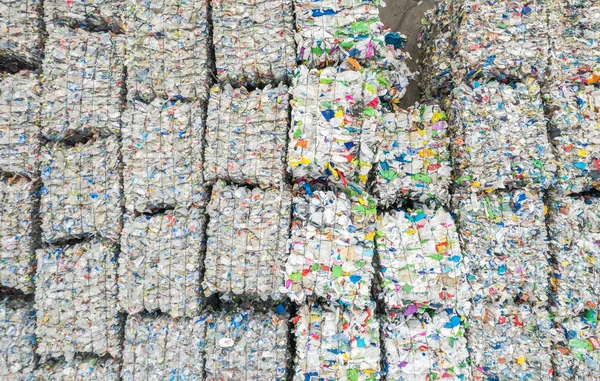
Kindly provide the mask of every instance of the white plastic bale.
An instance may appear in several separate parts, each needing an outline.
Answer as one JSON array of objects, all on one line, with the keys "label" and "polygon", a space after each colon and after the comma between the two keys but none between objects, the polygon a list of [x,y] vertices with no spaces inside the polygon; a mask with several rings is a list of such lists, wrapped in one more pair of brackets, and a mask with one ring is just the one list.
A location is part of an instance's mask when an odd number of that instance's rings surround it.
[{"label": "white plastic bale", "polygon": [[8,381],[16,381],[27,380],[31,374],[36,363],[34,351],[36,343],[35,330],[36,318],[33,303],[15,299],[3,299],[0,303],[0,379]]},{"label": "white plastic bale", "polygon": [[263,380],[282,381],[286,380],[288,357],[288,316],[275,314],[271,312],[256,312],[251,310],[237,309],[230,312],[213,313],[208,316],[206,321],[205,362],[206,381],[234,381],[239,380],[256,381]]},{"label": "white plastic bale", "polygon": [[296,344],[296,352],[294,381],[338,380],[343,381],[371,381],[380,380],[383,375],[381,367],[380,320],[375,314],[374,303],[369,305],[362,309],[315,303],[310,303],[300,307],[299,314],[293,319]]},{"label": "white plastic bale", "polygon": [[167,315],[147,314],[129,315],[125,330],[125,339],[121,380],[126,381],[140,380],[157,381],[172,379],[179,379],[193,381],[204,381],[204,344],[206,325],[206,318],[188,319],[173,319]]},{"label": "white plastic bale", "polygon": [[42,49],[42,24],[41,20],[42,8],[42,0],[0,0],[0,65],[5,66],[10,66],[16,61],[22,62],[31,67],[38,65],[41,57]]},{"label": "white plastic bale", "polygon": [[212,0],[211,4],[213,31],[213,43],[215,51],[217,74],[219,81],[232,84],[236,87],[241,86],[256,86],[264,84],[276,84],[280,82],[287,82],[291,76],[296,65],[296,56],[294,38],[294,13],[292,0]]},{"label": "white plastic bale", "polygon": [[166,211],[160,214],[134,216],[126,213],[121,243],[121,252],[119,258],[119,302],[122,308],[131,314],[146,310],[151,312],[159,310],[176,318],[183,316],[198,316],[201,299],[201,272],[206,219],[202,210],[196,206],[189,206]]},{"label": "white plastic bale", "polygon": [[179,100],[163,100],[158,98],[149,104],[138,101],[129,102],[123,115],[122,146],[124,169],[124,188],[126,209],[131,213],[138,212],[152,212],[158,209],[174,207],[178,205],[204,204],[207,195],[203,186],[202,166],[203,106],[199,101],[190,103]]},{"label": "white plastic bale", "polygon": [[205,181],[213,181],[217,178],[244,184],[257,184],[265,187],[282,183],[285,176],[286,147],[289,121],[289,98],[287,86],[281,84],[275,88],[268,85],[262,90],[249,91],[244,88],[234,89],[227,84],[223,89],[214,86],[211,90],[207,116],[205,138],[206,142],[204,170]]},{"label": "white plastic bale", "polygon": [[460,310],[464,316],[469,307],[470,289],[468,282],[469,258],[462,253],[456,226],[453,217],[441,207],[436,208],[418,204],[414,209],[400,209],[380,214],[377,223],[376,248],[380,263],[379,278],[382,290],[381,295],[388,310],[402,308],[412,308],[423,305],[433,308],[452,308]]},{"label": "white plastic bale", "polygon": [[547,133],[547,119],[544,114],[539,84],[534,78],[530,77],[523,82],[505,83],[494,80],[481,82],[476,81],[469,85],[464,83],[453,90],[452,97],[453,101],[449,127],[455,133],[452,147],[456,174],[456,182],[459,186],[469,188],[475,191],[516,187],[548,188],[554,184],[558,166]]},{"label": "white plastic bale", "polygon": [[554,301],[553,306],[558,314],[562,316],[569,316],[573,314],[578,314],[592,306],[600,304],[600,245],[600,198],[597,194],[570,196],[552,193],[548,205],[549,212],[548,229],[551,239],[550,244],[554,261],[553,281],[554,289],[552,294]]},{"label": "white plastic bale", "polygon": [[213,186],[212,197],[207,209],[209,220],[207,231],[207,250],[204,262],[205,268],[203,286],[206,297],[216,292],[228,299],[242,294],[252,297],[279,299],[284,281],[284,265],[289,253],[288,239],[291,220],[292,200],[291,192],[288,187],[261,189],[227,184],[223,181],[219,181]]},{"label": "white plastic bale", "polygon": [[449,189],[452,167],[449,146],[450,140],[446,115],[437,104],[418,104],[405,110],[401,109],[393,113],[384,114],[378,133],[381,141],[377,147],[377,160],[374,193],[382,205],[390,205],[402,198],[407,198],[425,201],[431,198],[447,203],[449,199]]},{"label": "white plastic bale", "polygon": [[117,33],[122,31],[123,24],[122,17],[122,6],[126,0],[44,0],[44,14],[46,24],[59,22],[63,22],[72,27],[82,27],[92,31],[111,31]]},{"label": "white plastic bale", "polygon": [[38,338],[37,354],[45,359],[63,356],[68,360],[72,360],[76,353],[92,353],[102,356],[107,354],[116,357],[121,355],[121,336],[123,323],[117,303],[117,246],[113,243],[97,239],[84,242],[62,247],[48,246],[37,250],[38,260],[35,302],[37,312],[37,321],[36,334]]},{"label": "white plastic bale", "polygon": [[42,223],[42,240],[50,243],[75,238],[80,238],[96,235],[113,240],[118,240],[121,228],[122,212],[121,208],[122,198],[120,183],[121,174],[120,145],[116,136],[110,136],[104,139],[90,140],[84,143],[77,143],[73,146],[60,142],[49,143],[42,148],[41,157],[41,177],[43,182],[40,212]]},{"label": "white plastic bale", "polygon": [[120,380],[119,376],[120,370],[120,364],[119,360],[108,357],[100,358],[93,356],[76,355],[71,361],[59,360],[53,359],[38,366],[35,371],[32,379],[27,381],[116,381]]},{"label": "white plastic bale", "polygon": [[49,24],[48,29],[49,35],[45,44],[45,53],[42,69],[44,74],[42,83],[43,87],[41,121],[42,134],[52,140],[62,139],[72,134],[82,135],[120,133],[120,116],[122,109],[121,93],[125,74],[124,69],[125,41],[124,37],[106,32],[91,33],[82,29],[74,29],[64,26]]},{"label": "white plastic bale", "polygon": [[468,324],[467,320],[451,309],[444,309],[437,311],[424,308],[418,312],[409,313],[388,313],[384,318],[382,324],[383,345],[386,353],[385,360],[387,367],[387,377],[391,380],[414,381],[437,380],[471,380],[471,367],[469,363],[469,355],[467,347],[466,328]]},{"label": "white plastic bale", "polygon": [[4,287],[17,289],[27,294],[33,293],[34,289],[33,277],[35,273],[35,248],[39,240],[37,227],[34,218],[37,185],[33,182],[22,177],[0,179],[0,284]]},{"label": "white plastic bale", "polygon": [[549,262],[550,254],[545,219],[546,209],[542,194],[535,191],[518,189],[509,191],[501,191],[479,194],[466,192],[454,194],[454,209],[465,258],[469,259],[469,279],[474,301],[480,300],[497,303],[516,300],[522,303],[538,306],[544,306],[548,303],[549,287],[548,280],[551,270]]},{"label": "white plastic bale", "polygon": [[127,37],[127,58],[125,62],[128,71],[127,86],[129,99],[137,98],[149,103],[156,97],[168,99],[179,97],[190,99],[208,99],[210,60],[208,45],[210,28],[208,20],[206,0],[129,0],[124,7],[125,31]]},{"label": "white plastic bale", "polygon": [[38,169],[37,155],[39,151],[39,143],[37,139],[39,131],[40,99],[41,89],[37,75],[26,70],[15,74],[0,74],[0,167],[3,171],[20,174],[32,177]]}]

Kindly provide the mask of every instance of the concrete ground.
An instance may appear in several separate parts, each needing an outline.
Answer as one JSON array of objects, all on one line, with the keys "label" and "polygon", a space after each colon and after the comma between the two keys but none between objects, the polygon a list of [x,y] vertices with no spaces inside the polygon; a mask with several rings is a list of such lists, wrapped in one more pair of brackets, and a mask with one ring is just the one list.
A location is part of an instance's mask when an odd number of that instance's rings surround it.
[{"label": "concrete ground", "polygon": [[[420,49],[418,48],[416,39],[421,27],[421,21],[425,11],[434,7],[434,0],[386,0],[386,7],[380,9],[380,16],[384,24],[389,27],[394,31],[404,34],[408,39],[405,49],[413,59],[408,62],[409,68],[413,71],[418,71],[420,55]],[[413,104],[420,99],[418,84],[414,81],[409,86],[407,93],[401,102],[402,107],[407,107]]]}]

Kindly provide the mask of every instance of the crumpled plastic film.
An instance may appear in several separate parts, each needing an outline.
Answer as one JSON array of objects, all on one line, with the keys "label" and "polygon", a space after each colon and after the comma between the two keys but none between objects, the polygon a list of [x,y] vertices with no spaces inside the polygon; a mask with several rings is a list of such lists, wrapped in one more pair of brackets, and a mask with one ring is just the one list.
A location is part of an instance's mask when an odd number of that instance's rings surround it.
[{"label": "crumpled plastic film", "polygon": [[125,41],[123,36],[113,35],[108,32],[91,33],[81,29],[74,29],[58,25],[48,25],[49,36],[45,44],[45,55],[43,63],[43,87],[41,125],[43,135],[54,140],[62,139],[72,134],[90,135],[97,133],[105,135],[109,133],[118,133],[120,129],[120,117],[122,105],[121,94],[124,77],[124,69]]},{"label": "crumpled plastic film", "polygon": [[285,163],[289,118],[289,98],[287,86],[281,84],[275,88],[268,85],[262,90],[249,91],[244,88],[234,89],[227,84],[223,89],[214,86],[211,90],[207,115],[205,139],[206,143],[204,168],[205,181],[213,181],[218,178],[240,183],[258,184],[262,186],[277,185],[283,182],[285,175]]},{"label": "crumpled plastic film", "polygon": [[209,37],[209,26],[206,0],[129,0],[124,7],[125,29],[127,37],[127,57],[125,62],[128,71],[127,86],[129,99],[137,98],[149,103],[156,97],[170,99],[177,96],[189,99],[208,99],[210,60],[208,45]]},{"label": "crumpled plastic film", "polygon": [[545,380],[552,379],[551,348],[552,323],[550,315],[546,309],[538,307],[532,307],[525,304],[518,305],[508,302],[502,305],[490,304],[480,302],[474,304],[473,309],[468,319],[467,337],[469,346],[473,378],[475,380]]},{"label": "crumpled plastic film", "polygon": [[21,62],[32,69],[39,64],[42,51],[42,0],[0,0],[0,67],[4,68],[16,65],[16,62]]},{"label": "crumpled plastic film", "polygon": [[292,207],[292,198],[290,189],[285,186],[263,190],[259,188],[249,188],[242,186],[228,185],[223,181],[219,181],[213,186],[212,197],[207,209],[209,218],[207,233],[207,250],[204,262],[205,268],[203,286],[206,297],[217,292],[227,299],[238,295],[257,296],[264,300],[268,298],[277,299],[281,298],[281,289],[284,283],[284,265],[289,253],[288,241]]},{"label": "crumpled plastic film", "polygon": [[7,298],[0,301],[0,377],[4,380],[26,380],[33,370],[35,363],[35,359],[34,348],[36,343],[35,330],[36,318],[33,303],[20,300]]},{"label": "crumpled plastic film", "polygon": [[577,193],[595,188],[600,189],[600,129],[600,89],[593,86],[575,85],[564,84],[550,89],[545,95],[549,114],[550,126],[549,135],[552,140],[557,152],[556,157],[560,165],[558,173],[558,187],[567,193]]},{"label": "crumpled plastic film", "polygon": [[167,315],[153,314],[129,315],[126,323],[123,362],[120,378],[124,381],[142,380],[157,381],[177,379],[195,381],[203,381],[204,363],[204,354],[203,350],[206,325],[206,318],[202,317],[194,320],[190,319],[173,319]]},{"label": "crumpled plastic film", "polygon": [[34,372],[33,381],[107,381],[116,381],[120,380],[119,376],[120,370],[120,363],[118,360],[108,357],[99,358],[95,356],[76,355],[71,361],[58,360],[54,359],[38,366]]},{"label": "crumpled plastic film", "polygon": [[482,299],[487,302],[505,303],[512,300],[537,306],[545,306],[548,300],[549,288],[548,280],[551,270],[549,263],[550,256],[545,219],[546,209],[542,194],[535,191],[518,189],[510,191],[500,191],[480,194],[464,192],[454,194],[454,210],[457,215],[456,219],[465,256],[469,259],[469,279],[474,301]]},{"label": "crumpled plastic film", "polygon": [[121,228],[122,212],[121,207],[122,197],[120,185],[120,144],[116,136],[110,136],[104,139],[90,140],[84,143],[76,143],[72,146],[63,142],[48,143],[41,149],[41,176],[43,183],[41,190],[41,204],[40,211],[42,223],[42,237],[45,242],[53,243],[58,241],[97,235],[113,240],[119,239]]},{"label": "crumpled plastic film", "polygon": [[600,195],[596,194],[569,196],[552,193],[548,205],[549,211],[548,230],[552,239],[550,243],[554,260],[553,283],[554,308],[562,316],[577,314],[589,308],[600,304],[600,265],[598,261],[600,257]]},{"label": "crumpled plastic film", "polygon": [[291,251],[285,266],[286,277],[284,290],[292,300],[301,303],[313,295],[346,304],[354,304],[360,308],[370,303],[374,269],[372,264],[376,229],[376,205],[368,196],[352,199],[341,191],[321,190],[313,190],[306,184],[295,192],[293,200],[293,216],[290,241]]},{"label": "crumpled plastic film", "polygon": [[33,293],[34,289],[33,277],[35,273],[35,247],[38,240],[34,214],[35,210],[34,205],[35,200],[36,184],[22,177],[15,177],[0,180],[0,286],[18,289],[27,294]]},{"label": "crumpled plastic film", "polygon": [[123,24],[122,18],[121,7],[126,0],[44,0],[44,6],[45,20],[47,24],[55,22],[63,22],[72,27],[81,27],[91,31],[111,31],[117,33],[121,32]]},{"label": "crumpled plastic film", "polygon": [[40,96],[41,90],[37,75],[25,70],[15,74],[0,74],[0,169],[7,172],[22,174],[32,177],[38,169],[37,157],[39,146],[37,138],[39,130]]},{"label": "crumpled plastic film", "polygon": [[211,4],[213,28],[213,40],[218,80],[224,83],[230,83],[237,87],[246,85],[255,86],[271,83],[287,82],[296,65],[296,55],[294,39],[294,12],[292,0],[212,0]]},{"label": "crumpled plastic film", "polygon": [[469,308],[470,290],[467,279],[470,266],[468,257],[464,257],[460,247],[458,234],[452,215],[440,207],[428,207],[420,204],[413,209],[404,210],[400,209],[382,213],[378,216],[376,240],[376,246],[380,264],[379,276],[382,289],[382,295],[387,309],[414,309],[418,306],[429,306],[433,308],[454,308],[463,310]]},{"label": "crumpled plastic film", "polygon": [[325,179],[345,187],[352,184],[360,190],[366,188],[367,176],[376,157],[375,148],[377,141],[377,123],[381,118],[380,105],[378,95],[378,72],[366,70],[362,72],[330,67],[321,70],[311,69],[301,65],[293,80],[292,121],[288,151],[288,162],[290,171],[295,178]]},{"label": "crumpled plastic film", "polygon": [[206,219],[201,209],[194,205],[188,208],[182,207],[159,214],[134,216],[126,213],[121,243],[121,252],[119,258],[119,304],[130,314],[139,312],[160,310],[174,317],[187,316],[198,316],[201,299],[201,272]]},{"label": "crumpled plastic film", "polygon": [[539,83],[530,76],[525,82],[504,83],[493,80],[486,82],[475,81],[470,85],[463,83],[453,91],[452,115],[450,124],[455,133],[452,147],[456,174],[456,182],[462,187],[469,187],[475,191],[516,187],[532,187],[547,188],[555,183],[555,176],[558,166],[547,133],[547,120],[544,114]]},{"label": "crumpled plastic film", "polygon": [[468,360],[469,356],[465,328],[469,326],[467,320],[451,309],[443,309],[438,311],[427,309],[415,310],[404,313],[391,312],[384,317],[382,324],[383,343],[386,353],[387,377],[391,380],[413,381],[450,379],[454,380],[471,380],[471,368]]},{"label": "crumpled plastic film", "polygon": [[213,313],[208,316],[206,321],[205,362],[206,381],[264,380],[281,381],[286,380],[287,366],[289,353],[287,348],[288,342],[288,316],[284,314],[278,315],[271,312],[256,312],[251,310],[237,309],[230,312]]},{"label": "crumpled plastic film", "polygon": [[343,381],[373,381],[382,379],[382,372],[380,358],[381,353],[380,334],[380,324],[379,317],[375,316],[374,303],[368,305],[363,309],[326,304],[315,303],[301,305],[298,315],[292,320],[295,325],[296,352],[294,381],[336,380]]},{"label": "crumpled plastic film", "polygon": [[158,98],[149,104],[138,101],[129,102],[123,115],[122,146],[124,169],[124,191],[126,199],[126,207],[129,212],[150,212],[164,208],[171,208],[177,205],[189,206],[193,203],[202,204],[207,195],[202,184],[202,144],[203,126],[202,119],[204,112],[200,102],[189,103],[179,100],[163,100]]},{"label": "crumpled plastic film", "polygon": [[420,199],[424,201],[432,197],[446,204],[449,198],[449,189],[452,168],[449,147],[450,140],[446,115],[437,104],[427,104],[423,103],[405,110],[398,110],[394,113],[388,113],[384,115],[379,129],[380,143],[377,149],[376,179],[374,189],[374,193],[382,205],[392,204],[402,198]]},{"label": "crumpled plastic film", "polygon": [[101,356],[108,354],[114,357],[121,355],[122,318],[118,315],[120,311],[117,305],[117,248],[115,244],[97,239],[60,247],[50,245],[37,250],[38,260],[35,302],[37,312],[37,322],[36,333],[38,340],[37,354],[44,359],[57,357],[64,355],[67,360],[71,360],[76,353],[93,353]]}]

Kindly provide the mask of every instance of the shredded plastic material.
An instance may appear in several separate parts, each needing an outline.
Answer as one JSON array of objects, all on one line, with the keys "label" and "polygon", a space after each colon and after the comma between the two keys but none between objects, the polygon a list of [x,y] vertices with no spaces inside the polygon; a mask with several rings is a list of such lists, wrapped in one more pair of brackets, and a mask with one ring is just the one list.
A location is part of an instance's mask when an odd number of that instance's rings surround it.
[{"label": "shredded plastic material", "polygon": [[53,359],[37,367],[34,373],[33,380],[60,381],[78,381],[82,380],[97,381],[116,381],[120,380],[119,374],[120,372],[120,364],[118,360],[107,357],[100,358],[93,356],[76,355],[74,359],[70,361],[58,360]]},{"label": "shredded plastic material", "polygon": [[44,359],[63,356],[69,361],[74,357],[75,353],[93,353],[101,356],[108,354],[114,357],[121,355],[121,345],[122,319],[119,315],[120,310],[117,305],[117,247],[112,243],[96,239],[89,241],[60,247],[54,246],[47,246],[37,251],[38,259],[35,305],[37,312],[37,320],[36,335],[38,339],[36,353]]},{"label": "shredded plastic material", "polygon": [[21,380],[26,379],[31,373],[35,364],[35,357],[34,350],[36,342],[35,331],[36,318],[33,303],[15,299],[3,299],[0,303],[0,377],[4,380]]},{"label": "shredded plastic material", "polygon": [[39,63],[42,51],[42,21],[41,17],[42,11],[42,0],[0,0],[0,68],[4,69],[18,66],[17,62],[23,63],[30,68],[36,67]]},{"label": "shredded plastic material", "polygon": [[206,269],[204,276],[203,285],[205,296],[218,292],[227,299],[242,294],[258,297],[264,300],[268,298],[277,299],[281,298],[281,289],[284,283],[284,265],[289,253],[288,234],[291,221],[292,197],[289,188],[283,186],[279,189],[273,188],[264,190],[233,185],[228,185],[223,181],[218,181],[214,186],[211,200],[208,206],[207,252],[204,262]]},{"label": "shredded plastic material", "polygon": [[121,252],[119,258],[119,301],[122,308],[131,314],[143,311],[153,311],[160,310],[176,318],[183,316],[198,316],[201,299],[200,287],[206,220],[202,209],[195,205],[188,208],[182,207],[159,214],[134,216],[126,213],[121,243]]},{"label": "shredded plastic material", "polygon": [[285,166],[286,148],[289,120],[289,98],[287,86],[281,84],[275,88],[268,85],[262,90],[249,91],[244,88],[234,89],[227,84],[223,89],[214,86],[211,90],[207,114],[205,139],[206,143],[204,173],[205,181],[213,181],[218,178],[239,183],[257,184],[265,187],[271,185],[277,186],[283,182],[285,177]]},{"label": "shredded plastic material", "polygon": [[296,59],[294,37],[294,12],[292,0],[245,0],[240,2],[233,0],[216,0],[211,2],[213,29],[213,40],[218,80],[224,83],[230,83],[236,86],[256,86],[269,83],[274,84],[287,81],[292,74],[296,64]]},{"label": "shredded plastic material", "polygon": [[123,23],[122,18],[122,6],[127,0],[44,0],[44,12],[46,24],[53,23],[64,23],[72,27],[81,27],[91,31],[111,31],[117,33],[122,32]]},{"label": "shredded plastic material", "polygon": [[103,139],[91,140],[73,145],[63,142],[48,143],[41,149],[41,176],[43,183],[41,190],[41,203],[42,237],[45,242],[53,243],[58,241],[97,235],[114,240],[119,238],[122,217],[121,202],[122,198],[120,180],[119,140],[114,135]]},{"label": "shredded plastic material", "polygon": [[315,303],[310,303],[300,307],[299,314],[293,319],[296,340],[295,381],[316,380],[365,381],[381,380],[382,372],[380,360],[381,351],[380,336],[380,320],[375,316],[374,303],[370,304],[363,309]]}]

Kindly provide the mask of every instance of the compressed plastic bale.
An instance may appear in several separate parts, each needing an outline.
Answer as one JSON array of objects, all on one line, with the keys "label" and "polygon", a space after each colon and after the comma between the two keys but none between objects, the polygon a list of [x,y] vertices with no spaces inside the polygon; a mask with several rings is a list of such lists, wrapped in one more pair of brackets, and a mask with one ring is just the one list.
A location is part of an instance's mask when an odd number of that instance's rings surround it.
[{"label": "compressed plastic bale", "polygon": [[289,120],[289,98],[287,86],[281,84],[275,88],[268,85],[262,90],[249,91],[244,88],[234,89],[227,84],[223,89],[214,86],[211,90],[207,114],[205,138],[206,142],[204,170],[205,181],[222,179],[238,183],[257,184],[263,186],[278,185],[284,181],[286,150]]},{"label": "compressed plastic bale", "polygon": [[375,314],[375,305],[371,304],[362,309],[327,304],[311,303],[300,307],[298,315],[293,319],[296,344],[295,370],[294,381],[316,380],[365,381],[381,380],[383,374],[381,367],[380,320]]},{"label": "compressed plastic bale", "polygon": [[279,299],[284,281],[284,265],[289,253],[288,237],[291,220],[292,196],[289,188],[285,186],[263,190],[259,188],[249,188],[242,186],[228,185],[223,181],[219,181],[213,186],[212,197],[207,209],[209,220],[207,231],[207,248],[204,262],[205,268],[203,287],[206,296],[219,292],[223,297],[228,298],[243,294],[252,297]]},{"label": "compressed plastic bale", "polygon": [[127,79],[128,97],[150,102],[156,97],[168,99],[178,97],[207,100],[208,95],[211,58],[208,47],[210,26],[207,20],[207,0],[131,0],[123,7],[127,40],[127,58],[125,62],[128,74]]},{"label": "compressed plastic bale", "polygon": [[36,362],[35,357],[34,350],[36,342],[35,331],[36,318],[33,303],[24,301],[17,299],[11,299],[5,298],[0,303],[0,378],[7,381],[18,380],[26,380],[30,376]]},{"label": "compressed plastic bale", "polygon": [[244,309],[236,309],[230,312],[213,313],[208,316],[206,322],[206,338],[204,347],[206,363],[205,362],[206,381],[262,380],[285,381],[288,363],[288,317],[286,314],[278,315],[271,312],[260,312]]},{"label": "compressed plastic bale", "polygon": [[545,306],[548,300],[549,288],[548,280],[551,270],[549,263],[550,257],[545,219],[546,209],[543,198],[543,194],[528,190],[513,190],[479,194],[465,192],[455,194],[454,210],[457,215],[457,224],[465,257],[469,258],[469,281],[474,300],[501,303],[513,300],[537,306]]},{"label": "compressed plastic bale", "polygon": [[102,356],[107,354],[114,357],[121,356],[121,337],[123,323],[117,303],[117,246],[113,243],[97,239],[60,247],[50,245],[37,250],[38,259],[35,304],[37,312],[37,322],[36,333],[38,340],[37,354],[45,359],[63,356],[70,361],[76,353],[92,353]]},{"label": "compressed plastic bale", "polygon": [[509,302],[502,305],[482,303],[475,303],[468,320],[467,338],[471,361],[473,380],[546,380],[552,378],[551,347],[552,322],[548,311],[543,308],[531,307],[524,304],[518,305]]},{"label": "compressed plastic bale", "polygon": [[174,317],[198,315],[201,302],[201,276],[206,220],[202,209],[195,205],[188,207],[181,207],[158,214],[134,216],[126,214],[121,243],[121,252],[119,258],[119,302],[122,308],[131,314],[146,310],[151,312],[159,310]]},{"label": "compressed plastic bale", "polygon": [[457,185],[477,191],[492,189],[527,187],[548,188],[554,184],[558,166],[547,133],[547,123],[540,94],[540,87],[535,79],[529,77],[525,82],[505,83],[494,80],[486,82],[475,81],[470,85],[464,83],[453,91],[452,115],[450,125],[454,132],[453,151]]},{"label": "compressed plastic bale", "polygon": [[596,194],[568,196],[553,193],[547,205],[549,210],[548,229],[551,238],[550,242],[554,265],[553,278],[553,291],[554,307],[559,315],[566,316],[577,314],[589,308],[600,304],[600,266],[597,262],[600,258],[600,196]]},{"label": "compressed plastic bale", "polygon": [[181,379],[193,381],[204,381],[204,354],[203,350],[206,326],[206,317],[195,319],[173,319],[167,315],[147,314],[141,315],[129,315],[126,326],[121,380],[126,381],[140,380],[157,381],[173,379]]},{"label": "compressed plastic bale", "polygon": [[41,91],[37,75],[26,70],[15,74],[0,74],[0,169],[7,172],[25,175],[30,177],[34,176],[38,168],[37,156],[39,149],[38,135],[39,131],[40,96]]},{"label": "compressed plastic bale", "polygon": [[246,85],[257,86],[262,84],[286,82],[291,76],[296,65],[296,56],[294,38],[294,12],[292,0],[246,0],[239,2],[232,0],[212,0],[211,5],[213,32],[213,40],[218,80],[224,83],[230,83],[237,87]]},{"label": "compressed plastic bale", "polygon": [[42,41],[42,0],[2,0],[0,3],[0,68],[15,71],[14,69],[24,64],[28,68],[33,69],[38,66],[41,58],[43,42]]},{"label": "compressed plastic bale", "polygon": [[125,0],[44,0],[44,11],[46,24],[53,23],[64,23],[72,27],[81,27],[91,31],[111,31],[117,33],[121,32],[123,24],[122,17],[122,6]]},{"label": "compressed plastic bale", "polygon": [[598,129],[600,122],[600,89],[593,86],[575,85],[564,85],[551,88],[546,94],[546,106],[549,112],[550,129],[549,135],[557,151],[556,157],[560,165],[558,172],[558,187],[566,193],[577,193],[595,188],[600,189],[600,133]]},{"label": "compressed plastic bale", "polygon": [[152,212],[164,208],[168,209],[180,205],[185,206],[202,203],[206,196],[202,175],[202,143],[204,110],[200,102],[187,103],[181,100],[163,100],[158,98],[149,104],[138,101],[129,102],[123,115],[122,146],[124,169],[124,190],[126,201],[126,209],[130,212]]},{"label": "compressed plastic bale", "polygon": [[4,287],[17,289],[27,294],[33,293],[34,289],[33,277],[35,273],[35,249],[39,239],[39,230],[35,219],[36,207],[35,203],[36,199],[37,184],[22,177],[0,179],[0,284]]},{"label": "compressed plastic bale", "polygon": [[121,92],[125,75],[124,69],[125,41],[124,37],[105,32],[91,33],[83,29],[74,29],[58,25],[49,25],[49,35],[45,44],[45,55],[42,68],[44,72],[41,119],[42,135],[53,140],[62,139],[72,134],[84,135],[116,133],[120,132],[120,117],[122,106]]},{"label": "compressed plastic bale", "polygon": [[432,198],[445,203],[449,200],[449,188],[452,170],[449,146],[450,140],[446,115],[437,104],[424,104],[384,114],[379,130],[380,142],[377,148],[377,160],[374,193],[379,200],[380,204],[387,205],[392,204],[402,198],[419,199],[423,201]]},{"label": "compressed plastic bale", "polygon": [[451,309],[434,310],[424,309],[409,311],[405,313],[388,313],[384,318],[382,324],[383,346],[386,352],[385,358],[388,380],[416,381],[449,379],[454,380],[472,380],[467,347],[466,329],[468,325],[468,321]]},{"label": "compressed plastic bale", "polygon": [[469,257],[462,255],[456,226],[452,215],[440,207],[431,207],[419,205],[412,209],[399,209],[379,214],[377,223],[376,246],[380,266],[379,275],[381,287],[381,294],[387,309],[410,308],[417,306],[429,306],[433,308],[451,308],[460,309],[465,315],[471,295],[468,280],[470,266]]},{"label": "compressed plastic bale", "polygon": [[122,216],[121,204],[122,200],[119,143],[117,137],[111,136],[104,139],[98,139],[74,144],[59,142],[49,143],[41,149],[41,177],[42,181],[40,214],[42,222],[42,240],[50,243],[77,238],[82,238],[97,235],[113,240],[119,239]]},{"label": "compressed plastic bale", "polygon": [[290,242],[291,250],[285,266],[286,281],[283,289],[293,301],[301,303],[313,296],[320,297],[346,304],[352,304],[360,308],[370,304],[374,269],[372,264],[374,251],[374,239],[376,231],[376,205],[367,195],[360,198],[351,198],[341,191],[312,190],[306,185],[302,190],[295,193],[293,200],[294,207]]},{"label": "compressed plastic bale", "polygon": [[108,357],[99,358],[95,356],[76,355],[71,361],[52,359],[45,363],[38,366],[35,371],[32,380],[59,381],[116,381],[120,380],[119,376],[120,370],[120,364],[119,360]]}]

